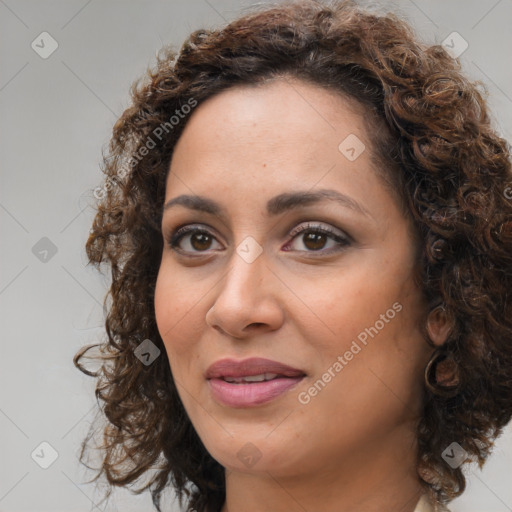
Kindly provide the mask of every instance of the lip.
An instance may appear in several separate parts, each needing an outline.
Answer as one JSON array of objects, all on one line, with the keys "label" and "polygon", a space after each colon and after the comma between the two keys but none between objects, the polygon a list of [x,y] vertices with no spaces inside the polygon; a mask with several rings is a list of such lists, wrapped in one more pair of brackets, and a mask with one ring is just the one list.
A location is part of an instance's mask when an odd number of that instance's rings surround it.
[{"label": "lip", "polygon": [[[224,359],[218,360],[207,369],[205,375],[214,398],[224,405],[237,408],[252,407],[272,401],[297,385],[306,375],[304,371],[272,360],[261,358],[250,358],[244,360]],[[237,384],[226,382],[223,378],[227,377],[238,378],[258,375],[265,373],[273,373],[278,375],[275,379],[259,382]]]},{"label": "lip", "polygon": [[207,379],[227,377],[237,378],[258,375],[264,373],[273,373],[287,377],[297,377],[306,374],[301,370],[269,359],[261,358],[250,358],[238,361],[233,359],[226,358],[217,361],[208,368],[205,375]]}]

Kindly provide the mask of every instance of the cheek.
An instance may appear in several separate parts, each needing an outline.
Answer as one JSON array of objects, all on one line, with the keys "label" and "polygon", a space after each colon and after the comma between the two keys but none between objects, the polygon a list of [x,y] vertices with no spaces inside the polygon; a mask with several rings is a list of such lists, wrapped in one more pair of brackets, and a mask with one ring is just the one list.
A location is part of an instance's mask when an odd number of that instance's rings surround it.
[{"label": "cheek", "polygon": [[174,324],[177,312],[176,310],[177,304],[173,301],[172,284],[165,278],[165,274],[160,269],[156,283],[154,300],[155,310],[155,317],[158,330],[162,339],[165,343],[168,338]]},{"label": "cheek", "polygon": [[[423,360],[422,355],[426,347],[419,329],[419,314],[421,310],[421,294],[413,284],[410,275],[388,267],[385,274],[380,266],[364,266],[364,273],[354,266],[348,272],[343,273],[323,286],[316,285],[315,292],[308,295],[308,308],[301,307],[306,313],[295,317],[301,319],[299,327],[314,352],[315,372],[322,374],[334,365],[339,355],[343,357],[342,366],[332,390],[342,385],[343,389],[354,389],[353,398],[358,395],[355,402],[342,394],[330,396],[335,401],[341,400],[348,409],[358,409],[362,403],[370,406],[373,399],[389,405],[386,399],[396,400],[397,395],[406,403],[410,401],[412,391],[416,392]],[[395,396],[388,390],[386,385],[395,391]]]},{"label": "cheek", "polygon": [[161,268],[156,282],[154,302],[155,306],[155,316],[158,330],[167,350],[168,354],[178,355],[183,354],[191,349],[194,332],[200,325],[199,318],[201,305],[199,301],[200,295],[194,287],[181,285],[176,279],[171,277],[174,273]]},{"label": "cheek", "polygon": [[[155,289],[155,314],[158,330],[163,341],[168,358],[171,372],[179,395],[188,413],[194,408],[194,401],[190,401],[190,393],[196,395],[198,391],[195,387],[201,379],[198,373],[200,366],[198,361],[200,353],[197,349],[197,340],[201,339],[198,331],[201,327],[198,299],[197,294],[185,293],[179,289],[191,291],[192,287],[183,288],[171,276],[176,275],[172,272],[161,271],[158,276]],[[200,317],[204,319],[204,315]]]},{"label": "cheek", "polygon": [[[379,330],[392,330],[389,326],[396,323],[401,314],[393,304],[402,299],[398,280],[386,278],[380,266],[362,265],[351,265],[324,278],[311,281],[298,278],[294,283],[294,296],[288,304],[298,310],[294,316],[295,321],[299,321],[306,338],[314,345],[332,348],[328,352],[341,350],[360,334],[364,342],[366,330],[378,323]],[[381,315],[390,322],[382,324]]]}]

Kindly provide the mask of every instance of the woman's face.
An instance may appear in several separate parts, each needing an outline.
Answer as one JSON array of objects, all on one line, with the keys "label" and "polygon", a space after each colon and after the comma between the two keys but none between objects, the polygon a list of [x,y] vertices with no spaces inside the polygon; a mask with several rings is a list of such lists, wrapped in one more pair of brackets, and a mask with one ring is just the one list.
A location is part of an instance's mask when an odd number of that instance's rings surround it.
[{"label": "woman's face", "polygon": [[[280,476],[352,467],[388,454],[411,453],[412,417],[420,413],[423,371],[431,351],[421,334],[419,323],[426,306],[414,279],[415,248],[408,223],[372,166],[370,136],[365,132],[363,118],[343,97],[310,84],[278,80],[259,87],[235,87],[210,98],[195,109],[174,151],[167,184],[162,229],[165,242],[155,295],[156,318],[181,400],[205,447],[219,463],[230,470],[246,472],[265,471]],[[170,246],[178,228],[182,230]]]}]

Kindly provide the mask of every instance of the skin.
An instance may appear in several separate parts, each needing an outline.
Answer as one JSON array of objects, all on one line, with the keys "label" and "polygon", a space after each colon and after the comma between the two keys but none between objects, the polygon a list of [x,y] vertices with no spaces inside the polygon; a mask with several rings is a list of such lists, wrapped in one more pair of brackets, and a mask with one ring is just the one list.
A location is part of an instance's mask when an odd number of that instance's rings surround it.
[{"label": "skin", "polygon": [[[258,87],[238,86],[222,92],[200,104],[190,117],[173,154],[166,189],[165,203],[182,194],[197,194],[217,201],[226,211],[225,219],[178,205],[164,211],[161,230],[165,241],[155,294],[156,318],[182,402],[207,451],[226,469],[226,502],[221,512],[306,512],[382,512],[383,503],[389,511],[412,512],[422,492],[417,474],[415,425],[421,411],[423,372],[432,351],[421,334],[420,323],[427,308],[420,290],[413,280],[417,249],[410,224],[371,163],[371,141],[363,123],[364,112],[343,96],[303,82],[278,79]],[[295,388],[268,403],[248,408],[231,408],[216,402],[203,375],[212,363],[222,358],[265,357],[303,370],[307,376]],[[328,199],[274,216],[266,215],[266,202],[279,193],[331,189],[347,195],[366,211],[366,215]],[[403,307],[385,324],[349,362],[343,356],[360,333],[374,324],[397,302]],[[290,236],[291,229],[310,222],[351,238],[347,246],[327,237],[314,244],[302,234]],[[196,224],[212,233],[206,241],[189,234],[180,240],[181,254],[169,246],[170,235],[178,226]],[[356,160],[350,162],[337,147],[350,134],[355,134],[367,147]],[[264,251],[250,264],[240,256],[236,248],[251,236]],[[330,381],[307,404],[298,400],[331,368]],[[443,319],[436,315],[428,329],[436,344],[444,341]],[[249,467],[237,454],[247,443],[259,460]],[[338,372],[331,370],[340,355],[348,363]]]}]

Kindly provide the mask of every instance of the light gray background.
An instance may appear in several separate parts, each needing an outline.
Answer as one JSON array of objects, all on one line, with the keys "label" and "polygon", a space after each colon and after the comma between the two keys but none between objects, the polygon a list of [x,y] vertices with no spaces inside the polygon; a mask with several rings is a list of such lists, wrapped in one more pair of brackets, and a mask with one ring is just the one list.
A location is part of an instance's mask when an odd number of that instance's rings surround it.
[{"label": "light gray background", "polygon": [[[2,316],[0,411],[0,512],[82,512],[90,510],[153,511],[149,495],[133,496],[127,491],[117,491],[107,505],[96,506],[102,493],[84,482],[93,476],[76,462],[80,445],[95,412],[94,382],[73,367],[71,359],[80,346],[101,339],[103,320],[102,302],[109,282],[86,265],[84,246],[94,211],[92,190],[102,182],[99,165],[102,145],[107,144],[114,121],[128,105],[128,88],[154,61],[155,52],[164,43],[174,43],[178,49],[186,35],[196,28],[217,26],[237,16],[251,2],[228,0],[131,1],[111,0],[0,0],[0,115],[1,167],[0,202],[1,240],[0,304]],[[405,0],[379,3],[407,16],[426,40],[439,43],[455,30],[470,44],[460,59],[469,75],[486,83],[496,123],[502,135],[511,141],[512,125],[512,68],[510,64],[512,0],[489,1],[443,0]],[[450,505],[453,512],[512,512],[512,429],[508,427],[483,471],[471,467],[466,493]],[[48,59],[42,59],[30,45],[45,30],[58,42],[58,48]],[[30,455],[45,440],[57,451],[58,457],[48,469],[42,469]],[[42,237],[48,237],[58,250],[45,264],[31,250]],[[177,511],[170,492],[166,510]],[[50,453],[39,448],[40,461]]]}]

